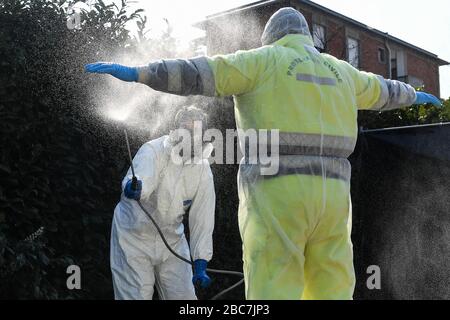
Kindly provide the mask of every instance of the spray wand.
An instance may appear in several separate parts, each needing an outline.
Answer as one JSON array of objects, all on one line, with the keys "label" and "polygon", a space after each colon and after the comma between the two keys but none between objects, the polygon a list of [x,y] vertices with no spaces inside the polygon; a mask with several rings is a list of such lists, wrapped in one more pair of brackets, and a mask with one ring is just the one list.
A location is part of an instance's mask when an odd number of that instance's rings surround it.
[{"label": "spray wand", "polygon": [[[159,226],[149,212],[145,209],[140,200],[136,200],[139,206],[151,221],[157,230],[163,242],[167,248],[174,256],[183,261],[193,266],[194,264],[192,261],[187,259],[176,253],[167,241],[162,231]],[[211,300],[215,300],[242,284],[244,281],[243,277],[243,273],[234,271],[223,270],[211,269],[207,268],[206,270],[211,273],[232,275],[239,276],[243,278],[228,288],[215,295]],[[132,175],[132,180],[131,187],[133,191],[137,190],[138,181],[135,173],[132,158],[127,131],[125,128],[124,131],[127,148]]]},{"label": "spray wand", "polygon": [[126,128],[124,130],[125,138],[127,147],[130,164],[132,173],[132,178],[131,189],[136,192],[137,188],[138,181],[135,175],[134,167],[130,148],[129,141]]}]

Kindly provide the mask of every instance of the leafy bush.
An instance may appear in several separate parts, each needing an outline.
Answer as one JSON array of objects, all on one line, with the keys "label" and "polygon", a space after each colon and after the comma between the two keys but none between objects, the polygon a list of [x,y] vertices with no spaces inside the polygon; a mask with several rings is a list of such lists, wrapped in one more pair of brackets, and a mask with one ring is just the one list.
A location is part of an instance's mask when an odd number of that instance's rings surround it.
[{"label": "leafy bush", "polygon": [[364,111],[360,112],[358,120],[361,127],[368,129],[385,128],[428,124],[450,122],[450,99],[444,101],[444,106],[441,108],[425,105],[408,107],[400,109],[381,113]]},{"label": "leafy bush", "polygon": [[[121,8],[98,1],[93,11],[83,14],[83,32],[68,29],[66,23],[68,7],[73,1],[23,0],[5,0],[0,3],[0,58],[1,62],[0,111],[0,141],[1,145],[0,166],[1,177],[0,196],[0,298],[42,299],[55,298],[112,298],[109,267],[109,230],[113,209],[119,193],[119,183],[125,162],[118,159],[117,154],[123,151],[110,142],[119,139],[109,127],[96,121],[89,98],[89,88],[95,85],[82,73],[84,64],[95,60],[99,52],[113,51],[127,47],[130,36],[123,24],[136,18],[139,12],[127,15],[124,1]],[[66,287],[66,268],[72,264],[80,265],[82,272],[82,291],[69,291]],[[43,227],[43,234],[32,239],[26,237]]]}]

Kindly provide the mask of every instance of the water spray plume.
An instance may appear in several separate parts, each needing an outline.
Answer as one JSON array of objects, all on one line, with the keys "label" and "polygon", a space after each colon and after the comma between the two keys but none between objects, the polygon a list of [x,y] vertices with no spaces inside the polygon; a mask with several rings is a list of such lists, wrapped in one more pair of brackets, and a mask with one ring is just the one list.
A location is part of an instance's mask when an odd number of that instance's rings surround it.
[{"label": "water spray plume", "polygon": [[117,110],[115,109],[111,109],[105,113],[108,118],[117,122],[123,122],[127,120],[131,112],[124,108],[124,109]]}]

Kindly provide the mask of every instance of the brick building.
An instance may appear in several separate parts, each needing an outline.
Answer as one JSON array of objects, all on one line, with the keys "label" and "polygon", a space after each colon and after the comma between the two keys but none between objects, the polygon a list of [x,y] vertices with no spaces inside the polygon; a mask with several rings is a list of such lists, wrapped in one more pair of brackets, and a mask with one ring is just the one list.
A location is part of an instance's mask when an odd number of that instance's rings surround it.
[{"label": "brick building", "polygon": [[440,97],[439,67],[450,64],[436,55],[397,38],[368,26],[308,0],[262,0],[209,16],[204,21],[199,22],[196,26],[206,31],[206,43],[208,54],[230,53],[240,49],[247,49],[260,47],[260,37],[267,21],[274,12],[283,7],[290,6],[295,8],[302,12],[308,21],[314,40],[316,48],[320,51],[329,53],[338,58],[346,60],[359,69],[380,74],[387,78],[396,79],[409,83],[415,87],[423,87],[427,91]]}]

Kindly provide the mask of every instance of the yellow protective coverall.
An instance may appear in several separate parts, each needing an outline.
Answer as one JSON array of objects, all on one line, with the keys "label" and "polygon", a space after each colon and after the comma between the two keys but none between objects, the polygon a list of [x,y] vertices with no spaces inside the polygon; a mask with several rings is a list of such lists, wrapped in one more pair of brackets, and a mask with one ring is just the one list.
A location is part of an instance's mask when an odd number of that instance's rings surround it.
[{"label": "yellow protective coverall", "polygon": [[239,188],[239,224],[243,245],[243,257],[247,299],[352,299],[355,283],[351,237],[350,162],[346,159],[354,150],[357,137],[357,110],[388,110],[413,104],[417,95],[411,86],[373,74],[359,71],[348,63],[318,52],[315,48],[304,17],[293,8],[283,8],[273,16],[266,27],[265,38],[276,41],[257,49],[212,57],[203,57],[186,60],[164,60],[140,69],[139,80],[157,90],[181,95],[196,94],[211,96],[234,96],[237,129],[275,129],[280,131],[280,168],[275,176],[261,176],[259,165],[241,164],[238,178]]},{"label": "yellow protective coverall", "polygon": [[[352,299],[355,283],[351,237],[350,164],[346,158],[353,152],[357,136],[357,109],[379,109],[385,105],[387,86],[377,75],[358,71],[349,64],[326,54],[321,54],[314,49],[311,37],[297,34],[287,35],[270,46],[226,56],[219,56],[207,60],[214,74],[216,94],[220,96],[234,95],[237,128],[245,129],[280,129],[280,148],[287,147],[287,152],[280,152],[280,171],[277,177],[261,177],[255,166],[242,166],[239,175],[239,223],[243,246],[244,271],[246,279],[246,298],[254,299]],[[414,101],[415,95],[412,88],[404,86],[403,97],[405,105]],[[289,155],[289,149],[296,149],[297,155]]]},{"label": "yellow protective coverall", "polygon": [[352,299],[355,282],[351,238],[350,165],[346,158],[353,152],[357,135],[357,106],[364,108],[372,107],[379,99],[382,88],[376,76],[359,72],[349,65],[330,56],[319,54],[314,48],[311,38],[304,35],[287,35],[272,45],[255,50],[209,59],[208,63],[213,71],[217,96],[235,95],[235,110],[237,127],[241,129],[280,129],[280,149],[284,145],[302,147],[298,155],[280,154],[280,171],[277,177],[260,177],[257,166],[245,166],[239,173],[239,224],[243,245],[244,272],[246,279],[246,298],[251,299]]}]

